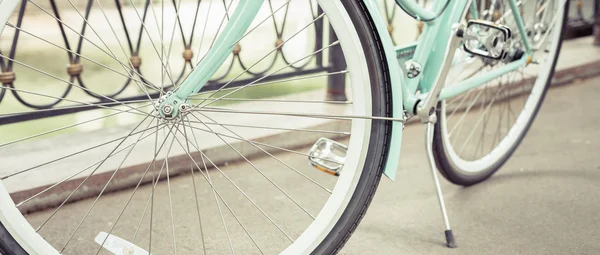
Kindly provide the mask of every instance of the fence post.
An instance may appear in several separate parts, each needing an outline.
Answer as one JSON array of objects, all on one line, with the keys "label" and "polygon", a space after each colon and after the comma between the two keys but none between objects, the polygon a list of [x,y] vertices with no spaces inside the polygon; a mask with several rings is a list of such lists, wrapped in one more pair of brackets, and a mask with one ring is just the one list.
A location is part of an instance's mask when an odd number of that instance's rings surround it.
[{"label": "fence post", "polygon": [[[328,84],[326,98],[327,101],[347,101],[347,99],[345,91],[346,75],[342,74],[328,76]],[[340,45],[339,44],[330,48],[329,53],[329,65],[328,72],[337,72],[345,70],[347,66],[346,65],[344,56]],[[337,41],[338,39],[334,32],[332,27],[330,27],[329,39],[330,43]]]},{"label": "fence post", "polygon": [[595,0],[594,3],[594,45],[599,46],[600,46],[600,0]]}]

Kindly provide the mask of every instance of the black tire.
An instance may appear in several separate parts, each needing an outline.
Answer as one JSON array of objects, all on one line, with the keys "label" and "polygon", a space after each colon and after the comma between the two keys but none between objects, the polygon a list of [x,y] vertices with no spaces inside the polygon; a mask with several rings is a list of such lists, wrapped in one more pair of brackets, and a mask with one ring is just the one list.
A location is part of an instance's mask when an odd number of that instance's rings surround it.
[{"label": "black tire", "polygon": [[0,221],[0,254],[5,255],[25,255],[28,253],[23,250],[23,249],[14,239],[6,229],[2,223]]},{"label": "black tire", "polygon": [[[378,186],[387,158],[391,136],[391,125],[390,121],[374,120],[372,124],[371,137],[365,164],[355,192],[352,197],[350,202],[340,219],[324,240],[312,254],[334,254],[338,252],[350,237],[364,216]],[[356,1],[342,1],[362,41],[362,45],[369,68],[372,94],[372,108],[373,116],[392,117],[391,87],[384,52],[372,20],[367,11],[362,0]],[[27,254],[21,247],[10,235],[0,223],[0,254],[20,255]]]},{"label": "black tire", "polygon": [[[510,157],[518,147],[530,128],[543,102],[551,82],[551,77],[553,76],[558,58],[560,54],[563,39],[562,38],[567,21],[569,9],[569,2],[567,1],[564,12],[563,21],[563,25],[560,32],[561,36],[558,45],[557,53],[552,63],[552,69],[543,89],[540,99],[537,103],[533,112],[525,127],[515,143],[511,145],[511,148],[496,162],[486,169],[475,173],[468,173],[457,168],[450,160],[447,156],[446,147],[442,135],[443,118],[439,118],[435,126],[433,142],[433,153],[437,167],[442,175],[449,181],[457,185],[468,186],[476,184],[485,180],[493,175]],[[437,113],[439,117],[443,109],[442,104],[438,104]]]},{"label": "black tire", "polygon": [[[372,121],[371,137],[368,152],[362,174],[349,204],[339,220],[332,230],[312,254],[337,254],[348,240],[364,216],[373,198],[385,166],[389,149],[389,142],[391,138],[391,122],[378,120]],[[373,116],[392,116],[392,108],[391,87],[385,54],[373,22],[362,0],[351,1],[341,1],[345,7],[361,39],[362,47],[366,57],[371,77]]]}]

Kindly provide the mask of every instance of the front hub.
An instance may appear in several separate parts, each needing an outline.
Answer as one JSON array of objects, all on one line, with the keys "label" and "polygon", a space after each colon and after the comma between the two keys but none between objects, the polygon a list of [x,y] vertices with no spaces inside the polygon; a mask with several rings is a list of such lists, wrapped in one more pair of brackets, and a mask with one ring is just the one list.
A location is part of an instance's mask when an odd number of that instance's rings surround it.
[{"label": "front hub", "polygon": [[168,92],[159,99],[156,104],[156,109],[162,118],[169,120],[174,119],[179,117],[181,113],[186,111],[190,109],[185,100],[181,99],[175,94],[171,92]]}]

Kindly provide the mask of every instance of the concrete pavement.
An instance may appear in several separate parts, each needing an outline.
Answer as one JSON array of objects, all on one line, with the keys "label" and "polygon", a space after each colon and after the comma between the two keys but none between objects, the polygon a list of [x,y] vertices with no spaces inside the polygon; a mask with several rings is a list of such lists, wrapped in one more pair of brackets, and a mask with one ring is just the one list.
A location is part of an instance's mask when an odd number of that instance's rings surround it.
[{"label": "concrete pavement", "polygon": [[[443,189],[459,248],[455,249],[444,248],[443,226],[424,152],[423,129],[420,125],[409,125],[405,131],[402,158],[396,183],[383,179],[366,216],[341,254],[596,254],[600,249],[600,213],[600,159],[598,155],[600,148],[600,114],[597,104],[600,94],[599,77],[568,86],[557,87],[551,90],[542,109],[529,134],[515,154],[499,172],[488,181],[469,188],[454,186],[443,180]],[[180,195],[191,191],[189,174],[171,179],[172,203],[176,210],[175,221],[179,254],[201,254],[195,209],[189,196]],[[98,248],[91,241],[98,231],[109,231],[121,206],[131,194],[130,190],[103,196],[72,242],[83,246],[64,254],[86,254]],[[93,201],[89,199],[65,206],[61,211],[62,216],[46,225],[40,233],[55,244],[63,243],[69,237],[64,233],[73,229]],[[160,182],[155,204],[160,205],[154,216],[154,238],[167,245],[153,248],[153,254],[172,254],[171,219],[167,209],[169,199],[165,191],[167,182]],[[237,215],[251,231],[266,252],[276,251],[282,237],[272,231],[272,227],[260,214],[238,211]],[[122,237],[133,236],[141,211],[148,200],[150,186],[143,186],[115,230]],[[251,194],[257,179],[247,176],[252,170],[242,165],[231,165],[222,169],[245,190]],[[201,200],[203,221],[206,228],[219,228],[220,219],[211,206],[209,188],[204,184],[199,192],[206,192]],[[232,216],[226,215],[227,225],[237,240],[234,246],[238,254],[254,254],[252,241],[245,238]],[[285,183],[285,189],[311,211],[318,210],[323,198],[302,196],[307,191],[297,183]],[[206,233],[208,254],[228,254],[229,250],[227,243],[217,242],[224,239],[224,234]],[[306,222],[291,217],[284,208],[266,207],[266,211],[275,213],[274,219],[283,219],[283,227],[292,227]],[[308,172],[305,158],[284,154],[282,159]],[[40,223],[52,212],[48,210],[28,215],[28,219],[35,225]],[[334,180],[316,171],[308,173],[311,177],[329,184]],[[281,182],[286,177],[275,169],[264,169],[268,175]],[[217,186],[226,182],[221,174],[210,171]],[[147,243],[147,237],[138,237],[140,243]],[[233,199],[228,192],[223,191],[223,196]],[[255,201],[260,204],[263,199],[259,198]],[[146,215],[144,227],[149,222]],[[234,212],[236,203],[231,202]]]},{"label": "concrete pavement", "polygon": [[600,122],[596,97],[600,95],[600,77],[577,82],[581,84],[551,89],[546,100],[528,135],[514,155],[498,173],[486,182],[467,188],[455,186],[444,180],[442,186],[458,245],[458,249],[449,249],[444,246],[443,225],[430,173],[427,167],[421,127],[411,126],[406,129],[401,164],[396,182],[382,181],[367,215],[341,254],[597,254],[600,250],[600,214],[600,157],[600,131],[597,127]]}]

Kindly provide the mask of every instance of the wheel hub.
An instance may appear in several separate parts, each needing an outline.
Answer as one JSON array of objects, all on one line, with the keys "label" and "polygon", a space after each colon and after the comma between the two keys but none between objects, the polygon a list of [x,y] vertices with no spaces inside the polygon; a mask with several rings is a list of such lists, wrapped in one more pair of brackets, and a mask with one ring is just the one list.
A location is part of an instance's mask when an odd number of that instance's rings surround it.
[{"label": "wheel hub", "polygon": [[183,114],[192,108],[187,104],[185,100],[179,100],[177,96],[171,92],[167,92],[167,93],[158,99],[155,104],[155,109],[159,114],[163,120],[169,121],[180,118]]}]

